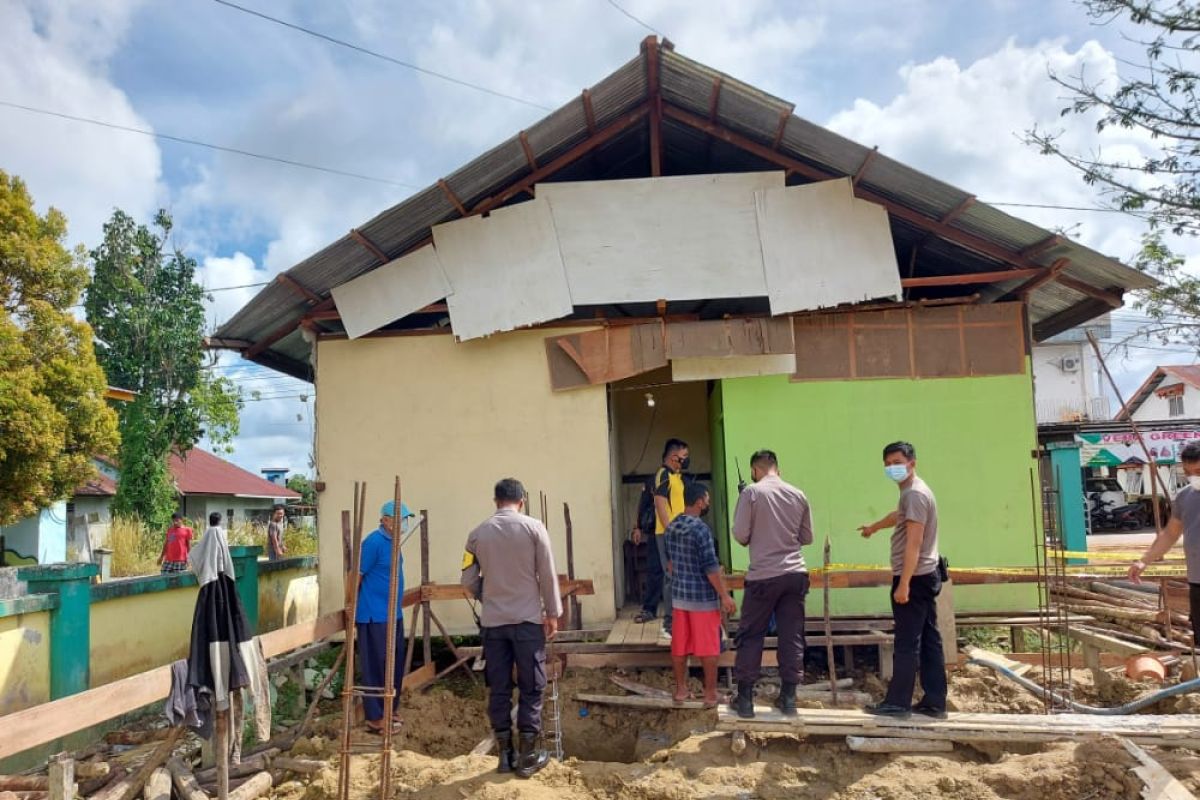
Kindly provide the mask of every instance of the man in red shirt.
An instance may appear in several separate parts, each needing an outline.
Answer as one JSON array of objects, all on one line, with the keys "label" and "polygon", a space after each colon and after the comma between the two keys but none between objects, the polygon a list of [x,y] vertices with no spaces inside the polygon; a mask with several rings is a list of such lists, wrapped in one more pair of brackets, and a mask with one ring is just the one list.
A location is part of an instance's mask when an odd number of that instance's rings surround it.
[{"label": "man in red shirt", "polygon": [[162,573],[176,573],[188,571],[188,557],[194,533],[192,529],[183,524],[183,516],[177,512],[172,515],[172,524],[167,530],[163,549],[158,560]]}]

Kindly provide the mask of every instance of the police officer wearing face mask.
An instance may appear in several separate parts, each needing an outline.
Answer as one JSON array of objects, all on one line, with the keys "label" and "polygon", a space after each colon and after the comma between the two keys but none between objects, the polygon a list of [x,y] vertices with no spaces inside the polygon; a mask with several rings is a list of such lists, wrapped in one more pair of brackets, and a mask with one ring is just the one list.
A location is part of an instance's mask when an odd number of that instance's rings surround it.
[{"label": "police officer wearing face mask", "polygon": [[[385,687],[390,572],[393,546],[399,546],[396,542],[394,501],[387,501],[380,510],[380,526],[363,540],[360,556],[360,580],[356,613],[357,644],[362,674],[361,687],[381,690]],[[394,685],[396,693],[393,712],[399,708],[400,692],[403,677],[405,642],[401,599],[404,593],[403,558],[401,554],[396,586],[395,635]],[[363,700],[367,731],[377,734],[382,733],[384,722],[384,706],[382,698],[366,696]],[[415,517],[402,502],[399,516],[401,528],[400,539],[409,531]]]},{"label": "police officer wearing face mask", "polygon": [[[867,713],[907,719],[913,711],[936,718],[945,718],[947,692],[942,641],[936,619],[936,597],[940,593],[944,567],[938,552],[937,504],[932,491],[916,473],[915,447],[906,442],[894,442],[883,449],[885,475],[898,484],[900,495],[897,509],[877,522],[859,528],[864,539],[885,528],[891,527],[892,606],[895,626],[894,637],[893,676],[883,703],[866,708]],[[912,701],[918,669],[924,694],[922,700],[914,707]]]},{"label": "police officer wearing face mask", "polygon": [[776,454],[769,450],[760,450],[752,455],[750,463],[753,484],[745,488],[739,496],[733,523],[733,539],[749,548],[749,568],[745,578],[745,591],[736,640],[737,650],[734,673],[738,693],[729,706],[742,718],[754,717],[753,689],[760,675],[763,644],[771,619],[775,617],[778,636],[778,657],[781,691],[775,706],[788,716],[796,713],[795,692],[803,677],[805,599],[809,589],[809,577],[800,547],[814,541],[811,508],[803,492],[781,479]]},{"label": "police officer wearing face mask", "polygon": [[1200,641],[1200,608],[1200,442],[1191,442],[1182,449],[1180,459],[1185,474],[1188,478],[1189,485],[1179,491],[1171,505],[1171,515],[1170,520],[1141,558],[1130,566],[1128,576],[1132,581],[1140,583],[1142,574],[1148,564],[1161,559],[1174,545],[1182,534],[1184,541],[1184,550],[1189,588],[1190,613],[1197,644]]},{"label": "police officer wearing face mask", "polygon": [[662,578],[662,600],[664,609],[660,643],[670,643],[672,622],[671,570],[665,544],[664,534],[671,522],[685,510],[685,473],[690,463],[688,444],[680,439],[672,438],[667,441],[664,447],[662,467],[656,472],[654,480],[654,501],[656,522],[655,531],[655,542],[660,564],[664,574]]}]

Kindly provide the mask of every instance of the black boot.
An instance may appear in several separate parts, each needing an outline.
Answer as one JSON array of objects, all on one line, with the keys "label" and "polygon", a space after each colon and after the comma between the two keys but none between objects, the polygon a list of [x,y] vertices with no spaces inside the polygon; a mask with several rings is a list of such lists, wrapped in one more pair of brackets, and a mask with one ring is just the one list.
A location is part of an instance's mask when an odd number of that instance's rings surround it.
[{"label": "black boot", "polygon": [[779,696],[774,703],[775,707],[785,716],[794,716],[797,714],[796,703],[796,696],[797,684],[793,683],[782,682]]},{"label": "black boot", "polygon": [[507,773],[512,772],[516,765],[516,755],[513,748],[513,739],[511,730],[495,732],[495,737],[499,754],[498,773]]},{"label": "black boot", "polygon": [[737,688],[737,695],[729,702],[729,708],[736,713],[740,718],[747,719],[754,718],[754,684],[750,683],[740,682]]},{"label": "black boot", "polygon": [[519,736],[519,745],[516,773],[518,777],[526,779],[532,776],[546,766],[549,760],[549,756],[545,749],[540,746],[540,734],[535,732],[520,731]]}]

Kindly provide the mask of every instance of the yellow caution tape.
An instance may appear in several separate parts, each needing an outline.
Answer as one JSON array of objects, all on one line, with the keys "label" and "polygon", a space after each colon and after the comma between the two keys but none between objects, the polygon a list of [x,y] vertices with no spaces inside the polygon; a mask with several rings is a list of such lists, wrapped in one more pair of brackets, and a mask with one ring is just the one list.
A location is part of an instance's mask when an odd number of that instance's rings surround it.
[{"label": "yellow caution tape", "polygon": [[[1060,567],[1052,566],[1048,571],[1052,574],[1060,569],[1067,574],[1100,575],[1125,575],[1129,569],[1127,565],[1067,564]],[[980,574],[1013,575],[1026,575],[1037,571],[1035,564],[1024,566],[986,567],[967,566],[963,567],[951,567],[951,572],[960,572]],[[817,567],[810,570],[811,575],[832,572],[891,571],[891,565],[852,563],[834,563],[826,567]],[[1146,577],[1169,577],[1186,574],[1186,566],[1182,564],[1156,564],[1150,565],[1142,575]]]}]

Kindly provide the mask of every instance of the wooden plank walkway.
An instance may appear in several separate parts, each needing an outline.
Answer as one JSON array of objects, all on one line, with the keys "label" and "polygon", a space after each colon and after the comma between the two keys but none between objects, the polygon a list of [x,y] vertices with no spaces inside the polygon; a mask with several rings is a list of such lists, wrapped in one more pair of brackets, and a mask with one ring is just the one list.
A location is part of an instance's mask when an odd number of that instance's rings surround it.
[{"label": "wooden plank walkway", "polygon": [[1079,714],[1040,715],[1036,714],[952,713],[946,721],[915,715],[906,720],[872,716],[860,710],[825,709],[799,709],[796,716],[786,717],[768,706],[756,706],[754,719],[742,719],[725,707],[718,708],[718,730],[740,732],[753,731],[801,735],[902,737],[970,742],[1020,741],[1037,742],[1065,741],[1106,736],[1122,736],[1138,743],[1200,749],[1200,715],[1144,715],[1110,716]]},{"label": "wooden plank walkway", "polygon": [[661,619],[656,619],[646,623],[638,623],[631,617],[621,617],[614,621],[613,626],[604,644],[619,648],[624,645],[656,645],[661,627]]}]

